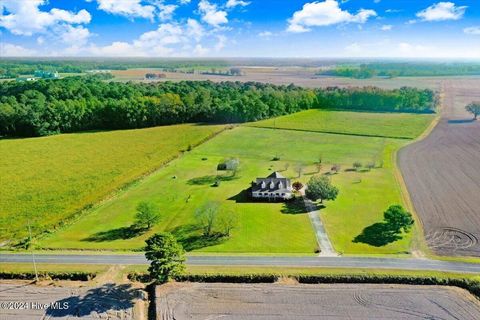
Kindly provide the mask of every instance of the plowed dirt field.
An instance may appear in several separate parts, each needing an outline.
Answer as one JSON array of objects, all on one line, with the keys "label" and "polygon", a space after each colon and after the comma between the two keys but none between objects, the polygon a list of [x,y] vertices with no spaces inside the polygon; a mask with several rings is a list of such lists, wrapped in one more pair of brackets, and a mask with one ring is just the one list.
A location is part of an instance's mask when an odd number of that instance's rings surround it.
[{"label": "plowed dirt field", "polygon": [[444,99],[442,115],[439,123],[426,139],[413,144],[399,151],[399,164],[416,211],[421,219],[424,229],[427,244],[436,253],[442,255],[471,256],[480,257],[480,121],[473,121],[471,116],[464,110],[465,105],[473,101],[480,101],[480,80],[471,79],[445,80],[443,86]]}]

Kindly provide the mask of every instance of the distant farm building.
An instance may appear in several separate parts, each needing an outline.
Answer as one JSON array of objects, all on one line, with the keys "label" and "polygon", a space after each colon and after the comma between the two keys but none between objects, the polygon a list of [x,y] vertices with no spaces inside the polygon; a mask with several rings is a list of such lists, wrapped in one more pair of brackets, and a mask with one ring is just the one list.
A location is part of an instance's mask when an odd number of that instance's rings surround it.
[{"label": "distant farm building", "polygon": [[146,79],[148,80],[152,80],[163,79],[167,77],[166,74],[160,73],[147,73],[145,76]]},{"label": "distant farm building", "polygon": [[25,82],[33,81],[37,80],[33,77],[17,77],[16,80],[18,82]]},{"label": "distant farm building", "polygon": [[251,194],[254,199],[263,199],[276,201],[281,200],[286,200],[292,198],[293,191],[290,179],[285,178],[279,172],[275,172],[265,178],[257,178],[255,182],[252,181]]},{"label": "distant farm building", "polygon": [[54,71],[54,72],[39,70],[38,70],[34,72],[34,76],[35,78],[48,79],[55,79],[59,78],[59,76],[58,72]]}]

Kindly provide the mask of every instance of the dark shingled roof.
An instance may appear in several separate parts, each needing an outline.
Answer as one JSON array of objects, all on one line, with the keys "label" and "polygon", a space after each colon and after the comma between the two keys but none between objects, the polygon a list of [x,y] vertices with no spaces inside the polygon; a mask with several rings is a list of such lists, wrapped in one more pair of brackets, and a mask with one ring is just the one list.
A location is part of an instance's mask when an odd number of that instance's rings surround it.
[{"label": "dark shingled roof", "polygon": [[290,179],[285,178],[279,172],[274,172],[266,178],[257,178],[256,181],[252,183],[252,192],[271,192],[284,193],[291,192],[291,184]]}]

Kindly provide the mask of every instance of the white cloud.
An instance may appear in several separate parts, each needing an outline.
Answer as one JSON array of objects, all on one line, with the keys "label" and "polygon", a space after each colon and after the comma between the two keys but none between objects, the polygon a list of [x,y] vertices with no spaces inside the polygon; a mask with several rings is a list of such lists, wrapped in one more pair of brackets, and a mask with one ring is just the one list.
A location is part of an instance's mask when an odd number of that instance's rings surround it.
[{"label": "white cloud", "polygon": [[191,18],[190,17],[187,21],[187,33],[193,37],[196,41],[200,41],[201,38],[205,35],[205,31],[201,24],[196,20]]},{"label": "white cloud", "polygon": [[31,0],[27,1],[9,0],[2,0],[0,3],[0,27],[3,27],[16,35],[22,35],[29,36],[40,33],[47,33],[50,29],[59,25],[86,24],[91,21],[91,16],[89,12],[85,10],[81,10],[76,13],[60,9],[54,8],[49,11],[42,11],[38,8],[48,2],[45,0]]},{"label": "white cloud", "polygon": [[36,55],[36,51],[34,50],[28,49],[21,46],[16,45],[8,43],[0,43],[0,56],[3,57],[13,57],[28,56],[32,56]]},{"label": "white cloud", "polygon": [[208,48],[204,48],[201,44],[197,44],[194,49],[193,52],[195,55],[199,56],[203,56],[209,53],[210,50]]},{"label": "white cloud", "polygon": [[464,33],[474,35],[480,35],[480,26],[476,26],[472,27],[468,27],[464,29],[463,30]]},{"label": "white cloud", "polygon": [[217,40],[218,40],[214,47],[215,51],[221,51],[225,46],[227,42],[227,37],[226,37],[223,35],[219,35],[218,37],[217,35]]},{"label": "white cloud", "polygon": [[258,36],[262,37],[266,37],[267,38],[273,36],[273,33],[269,31],[264,31],[259,33],[258,32]]},{"label": "white cloud", "polygon": [[409,57],[424,56],[429,55],[433,50],[433,48],[428,46],[416,44],[413,44],[405,42],[402,42],[398,44],[398,48],[401,56],[405,57]]},{"label": "white cloud", "polygon": [[60,37],[63,42],[70,45],[81,46],[85,45],[91,35],[91,34],[88,29],[82,26],[79,26],[75,27],[70,25],[66,25],[61,33],[60,31]]},{"label": "white cloud", "polygon": [[377,15],[374,10],[361,9],[356,14],[352,14],[349,12],[340,8],[339,3],[335,0],[328,0],[321,2],[316,2],[306,3],[301,10],[295,12],[292,17],[288,20],[289,24],[287,31],[297,33],[310,31],[311,27],[322,26],[327,26],[342,23],[365,23],[369,18]]},{"label": "white cloud", "polygon": [[393,26],[391,25],[382,25],[381,28],[382,31],[388,31],[392,30]]},{"label": "white cloud", "polygon": [[206,0],[201,0],[198,5],[199,12],[201,13],[203,21],[215,27],[219,27],[220,25],[228,23],[227,15],[226,11],[219,10],[215,4],[212,4]]},{"label": "white cloud", "polygon": [[173,5],[173,4],[166,5],[160,4],[159,7],[159,11],[158,16],[160,19],[161,20],[168,20],[172,19],[174,12],[178,7],[177,5]]},{"label": "white cloud", "polygon": [[427,8],[417,13],[416,16],[423,21],[435,21],[454,20],[458,20],[462,18],[468,6],[457,6],[452,2],[440,2],[434,4]]},{"label": "white cloud", "polygon": [[[151,5],[146,5],[142,4],[143,0],[95,0],[98,4],[98,9],[99,9],[112,14],[124,16],[131,18],[139,17],[152,19],[154,18],[155,6]],[[86,0],[89,1],[95,1],[93,0]]]},{"label": "white cloud", "polygon": [[[86,55],[116,57],[119,56],[142,57],[161,57],[184,56],[203,56],[213,51],[217,52],[223,49],[227,42],[227,38],[223,35],[211,34],[204,29],[199,22],[194,19],[188,19],[185,24],[173,23],[166,23],[160,24],[156,30],[145,32],[136,39],[130,42],[115,42],[106,46],[89,45],[82,48],[77,48],[75,53],[71,49],[69,53],[77,55]],[[204,38],[210,45],[206,45],[199,42]]]},{"label": "white cloud", "polygon": [[251,3],[250,2],[239,0],[228,0],[226,4],[226,7],[229,8],[233,8],[237,6],[243,6],[241,7],[247,6]]}]

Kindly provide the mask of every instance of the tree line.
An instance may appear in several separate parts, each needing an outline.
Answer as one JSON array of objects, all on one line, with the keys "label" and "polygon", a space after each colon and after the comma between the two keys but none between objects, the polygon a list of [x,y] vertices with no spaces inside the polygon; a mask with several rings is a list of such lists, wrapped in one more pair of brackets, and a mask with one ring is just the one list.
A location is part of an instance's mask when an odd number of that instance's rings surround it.
[{"label": "tree line", "polygon": [[375,77],[386,77],[390,78],[395,77],[408,77],[446,76],[467,75],[480,75],[480,63],[418,63],[371,63],[356,65],[340,65],[335,68],[317,73],[319,75],[344,77],[360,79],[365,79]]},{"label": "tree line", "polygon": [[435,112],[436,96],[433,91],[410,88],[387,90],[372,87],[344,89],[334,87],[323,89],[308,89],[293,85],[283,86],[252,82],[228,82],[214,83],[210,81],[191,81],[152,83],[133,83],[107,82],[93,77],[72,77],[56,80],[42,80],[31,82],[0,82],[0,136],[40,136],[89,130],[129,129],[192,122],[215,123],[237,123],[261,120],[313,108],[318,108],[397,112]]},{"label": "tree line", "polygon": [[17,59],[7,58],[0,61],[0,79],[16,78],[21,75],[32,75],[36,70],[51,71],[56,71],[60,73],[80,73],[92,70],[127,70],[133,68],[156,68],[168,71],[176,71],[180,69],[193,68],[225,68],[230,65],[224,60],[216,59],[203,60],[189,59],[182,60],[176,59],[128,58],[123,58],[109,59],[105,58],[93,59],[51,59],[47,58],[41,59]]}]

